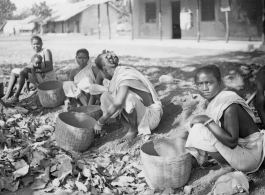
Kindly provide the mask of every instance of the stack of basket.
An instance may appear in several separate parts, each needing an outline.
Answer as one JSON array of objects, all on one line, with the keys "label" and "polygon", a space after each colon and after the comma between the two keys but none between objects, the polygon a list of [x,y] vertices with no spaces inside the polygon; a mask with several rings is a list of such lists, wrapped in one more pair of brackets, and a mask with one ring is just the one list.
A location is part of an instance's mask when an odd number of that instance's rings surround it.
[{"label": "stack of basket", "polygon": [[162,190],[168,188],[178,188],[184,186],[187,182],[189,178],[191,172],[192,164],[192,157],[185,149],[185,140],[181,139],[171,138],[163,138],[146,143],[142,146],[140,151],[141,159],[146,180],[150,188]]},{"label": "stack of basket", "polygon": [[67,150],[72,150],[81,152],[86,150],[91,144],[94,138],[94,132],[93,128],[97,120],[101,117],[102,113],[100,106],[84,106],[82,107],[74,108],[67,112],[62,113],[58,115],[55,131],[55,137],[58,145],[63,148]]}]

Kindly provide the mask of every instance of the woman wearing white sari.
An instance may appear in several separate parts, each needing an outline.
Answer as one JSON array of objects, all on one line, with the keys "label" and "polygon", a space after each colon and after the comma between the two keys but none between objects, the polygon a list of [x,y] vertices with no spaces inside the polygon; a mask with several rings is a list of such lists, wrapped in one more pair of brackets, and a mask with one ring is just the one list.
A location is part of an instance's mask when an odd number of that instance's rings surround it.
[{"label": "woman wearing white sari", "polygon": [[88,105],[91,100],[90,95],[89,88],[91,84],[95,83],[95,79],[97,74],[98,74],[98,69],[93,63],[89,61],[89,52],[85,49],[81,49],[76,52],[76,61],[79,67],[78,67],[71,71],[70,76],[70,81],[68,81],[64,82],[63,88],[67,99],[65,102],[65,108],[67,111],[68,107],[68,103],[72,100],[76,100],[77,107],[78,106],[83,106]]}]

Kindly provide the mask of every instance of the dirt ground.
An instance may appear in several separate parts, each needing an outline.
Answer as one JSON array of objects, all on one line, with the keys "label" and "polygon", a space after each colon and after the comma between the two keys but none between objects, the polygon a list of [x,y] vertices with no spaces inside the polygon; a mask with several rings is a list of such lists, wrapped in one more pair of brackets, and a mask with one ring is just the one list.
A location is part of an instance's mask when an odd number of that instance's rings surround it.
[{"label": "dirt ground", "polygon": [[[115,52],[120,58],[121,64],[126,65],[133,66],[147,76],[153,84],[158,83],[158,78],[162,75],[168,74],[173,76],[176,80],[171,84],[163,84],[156,88],[163,104],[163,116],[159,125],[152,133],[150,140],[157,139],[163,137],[186,137],[185,129],[183,125],[195,115],[203,112],[202,108],[203,100],[196,92],[193,82],[193,71],[199,66],[205,64],[214,63],[220,67],[222,74],[225,88],[235,91],[241,96],[246,99],[255,91],[255,75],[260,66],[262,66],[265,58],[264,53],[259,51],[247,52],[230,52],[211,50],[170,48],[146,46],[129,46],[114,44],[113,45],[95,42],[85,37],[79,37],[43,37],[44,47],[52,50],[55,67],[59,80],[67,80],[70,71],[76,65],[74,60],[76,49],[85,48],[89,50],[92,62],[103,49],[107,49]],[[29,41],[30,37],[25,36],[21,37],[0,37],[0,66],[3,69],[7,79],[10,72],[13,68],[25,66],[28,62],[33,52]],[[145,141],[142,137],[138,137],[132,142],[121,142],[120,139],[125,133],[119,125],[110,128],[106,128],[107,134],[102,138],[95,141],[91,150],[97,150],[103,153],[106,152],[114,153],[118,151],[125,151],[136,152]],[[215,170],[204,170],[197,168],[195,162],[187,185],[192,185],[194,189],[192,194],[205,195],[209,192],[213,186],[208,183],[217,171]],[[265,194],[264,181],[265,170],[262,166],[258,172],[248,175],[253,181],[250,185],[250,195]],[[33,191],[28,188],[21,189],[15,193],[3,192],[3,195],[18,194],[29,195],[34,194],[44,194],[37,191]],[[59,114],[61,107],[53,110],[44,110],[45,114]],[[177,189],[174,194],[183,194],[182,189]],[[60,191],[55,194],[65,194]]]}]

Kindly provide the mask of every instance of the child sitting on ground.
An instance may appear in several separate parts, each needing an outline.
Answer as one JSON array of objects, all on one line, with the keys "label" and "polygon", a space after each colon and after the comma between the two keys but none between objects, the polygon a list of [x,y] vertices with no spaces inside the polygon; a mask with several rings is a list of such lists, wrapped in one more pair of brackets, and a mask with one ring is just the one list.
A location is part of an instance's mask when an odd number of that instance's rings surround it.
[{"label": "child sitting on ground", "polygon": [[[42,69],[42,56],[38,54],[34,54],[36,55],[33,55],[31,59],[31,64],[32,62],[31,66],[29,66],[25,67],[21,70],[28,74],[30,75],[32,75],[28,78],[32,80],[29,81],[29,79],[26,83],[26,88],[28,92],[29,90],[29,85],[31,81],[35,86],[36,88],[39,83],[40,85],[40,83],[37,78],[36,73],[37,71]],[[44,75],[43,72],[42,74],[41,72],[40,75],[43,79]]]},{"label": "child sitting on ground", "polygon": [[222,170],[211,181],[215,181],[218,177],[234,170],[250,173],[257,171],[264,159],[264,140],[264,132],[259,130],[254,122],[255,117],[252,111],[246,103],[244,99],[239,96],[234,92],[230,91],[223,91],[220,71],[218,67],[214,65],[209,65],[198,68],[196,71],[194,77],[197,89],[201,96],[206,99],[206,103],[207,107],[206,111],[206,115],[198,115],[194,117],[190,123],[189,135],[185,147],[197,160],[199,164],[202,164],[207,157],[206,152],[220,164]]}]

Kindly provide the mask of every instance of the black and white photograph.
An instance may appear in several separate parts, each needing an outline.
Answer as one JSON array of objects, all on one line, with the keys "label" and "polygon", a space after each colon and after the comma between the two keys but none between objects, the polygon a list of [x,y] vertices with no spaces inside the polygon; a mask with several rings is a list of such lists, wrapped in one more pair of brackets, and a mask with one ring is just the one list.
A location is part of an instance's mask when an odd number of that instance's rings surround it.
[{"label": "black and white photograph", "polygon": [[0,195],[259,195],[265,194],[265,11],[265,0],[0,0]]}]

